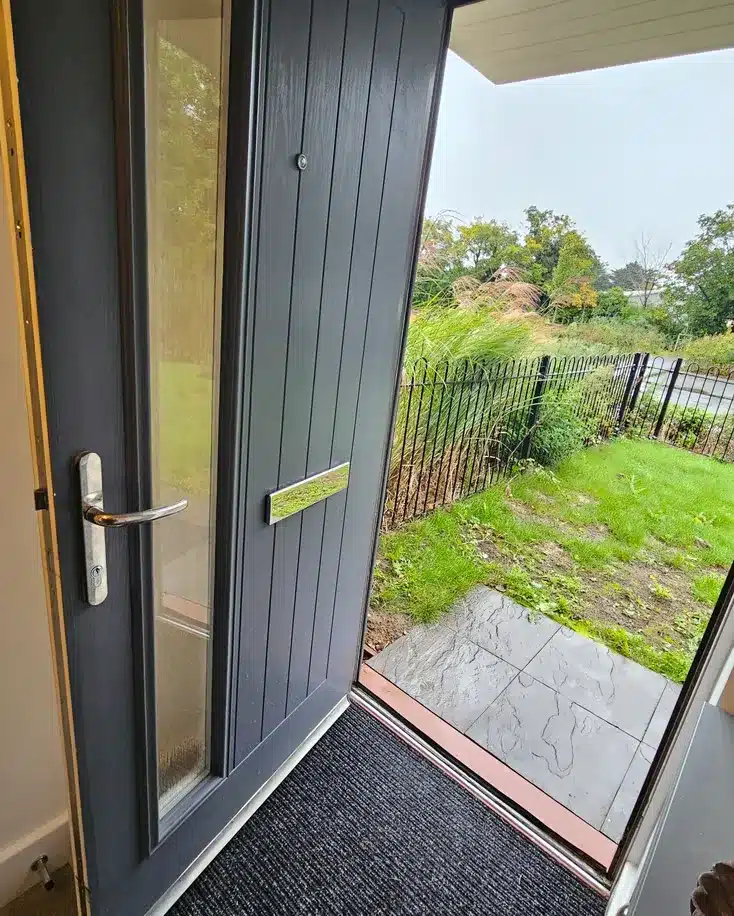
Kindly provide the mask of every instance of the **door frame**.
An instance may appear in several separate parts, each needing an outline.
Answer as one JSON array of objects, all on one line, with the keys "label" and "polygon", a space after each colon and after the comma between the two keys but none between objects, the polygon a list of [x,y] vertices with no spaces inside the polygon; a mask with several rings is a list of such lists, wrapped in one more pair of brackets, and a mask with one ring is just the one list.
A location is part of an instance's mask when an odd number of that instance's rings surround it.
[{"label": "door frame", "polygon": [[13,208],[8,213],[10,235],[15,238],[13,263],[17,293],[21,362],[27,408],[39,537],[43,562],[41,572],[44,582],[53,674],[66,777],[72,873],[74,877],[75,899],[78,916],[89,916],[88,886],[75,732],[71,702],[71,686],[61,583],[61,571],[56,527],[54,493],[51,483],[51,463],[45,389],[41,356],[40,337],[24,150],[10,0],[0,0],[0,116],[4,129],[0,130],[0,159],[1,179]]}]

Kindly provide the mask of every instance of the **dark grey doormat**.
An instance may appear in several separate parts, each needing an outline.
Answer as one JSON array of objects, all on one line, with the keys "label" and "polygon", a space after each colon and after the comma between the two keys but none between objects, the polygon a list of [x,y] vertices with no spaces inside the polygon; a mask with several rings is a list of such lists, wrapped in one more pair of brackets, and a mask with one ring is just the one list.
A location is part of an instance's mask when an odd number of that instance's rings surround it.
[{"label": "dark grey doormat", "polygon": [[602,916],[604,901],[366,713],[351,706],[172,908],[174,916],[230,916],[286,914],[375,916],[379,914],[457,914],[501,916]]}]

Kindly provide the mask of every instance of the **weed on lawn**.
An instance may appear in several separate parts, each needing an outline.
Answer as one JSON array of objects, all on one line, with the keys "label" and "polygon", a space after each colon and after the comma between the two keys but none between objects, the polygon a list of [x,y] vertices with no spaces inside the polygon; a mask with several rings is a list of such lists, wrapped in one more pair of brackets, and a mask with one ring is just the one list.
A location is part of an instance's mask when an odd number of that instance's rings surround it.
[{"label": "weed on lawn", "polygon": [[382,537],[370,608],[380,613],[382,634],[374,648],[386,643],[384,620],[400,613],[402,633],[406,621],[433,622],[476,584],[485,584],[504,592],[531,610],[544,614],[679,682],[684,680],[734,554],[734,466],[651,441],[619,440],[583,451],[562,463],[555,472],[533,470]]}]

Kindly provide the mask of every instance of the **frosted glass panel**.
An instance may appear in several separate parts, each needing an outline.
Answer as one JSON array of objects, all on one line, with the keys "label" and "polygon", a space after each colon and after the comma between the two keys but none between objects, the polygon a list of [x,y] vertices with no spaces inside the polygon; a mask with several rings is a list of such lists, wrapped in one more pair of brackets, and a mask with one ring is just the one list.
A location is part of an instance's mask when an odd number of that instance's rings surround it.
[{"label": "frosted glass panel", "polygon": [[220,322],[223,127],[225,103],[223,92],[227,23],[220,5],[204,1],[144,0],[147,74],[146,81],[149,315],[153,480],[153,499],[157,505],[188,497],[188,510],[153,527],[158,768],[160,808],[166,810],[209,771],[212,604],[217,443],[218,353]]}]

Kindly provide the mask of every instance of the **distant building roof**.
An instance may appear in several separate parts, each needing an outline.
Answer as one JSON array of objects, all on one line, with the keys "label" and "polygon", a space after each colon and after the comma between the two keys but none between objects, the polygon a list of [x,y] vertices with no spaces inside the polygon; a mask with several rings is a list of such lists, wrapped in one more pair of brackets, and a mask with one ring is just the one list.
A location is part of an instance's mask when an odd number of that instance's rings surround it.
[{"label": "distant building roof", "polygon": [[662,305],[664,300],[663,290],[659,289],[649,290],[650,291],[640,290],[624,290],[625,294],[630,301],[640,306],[655,307]]}]

